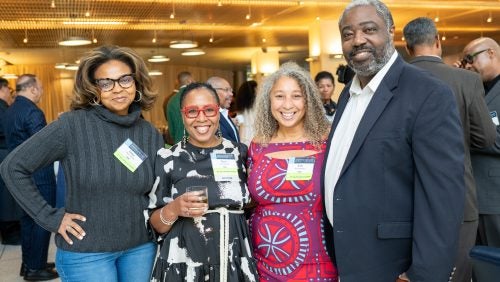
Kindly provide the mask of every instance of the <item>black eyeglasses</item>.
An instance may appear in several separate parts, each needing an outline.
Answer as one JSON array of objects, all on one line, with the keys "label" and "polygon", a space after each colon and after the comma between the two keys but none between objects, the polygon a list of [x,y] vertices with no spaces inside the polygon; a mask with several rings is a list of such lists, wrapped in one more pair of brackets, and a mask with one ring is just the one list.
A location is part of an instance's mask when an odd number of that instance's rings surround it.
[{"label": "black eyeglasses", "polygon": [[116,81],[122,88],[126,89],[130,88],[133,84],[135,80],[133,74],[126,74],[121,76],[117,79],[106,78],[98,79],[95,80],[97,86],[103,91],[110,91],[114,89]]},{"label": "black eyeglasses", "polygon": [[219,106],[215,104],[209,104],[200,108],[197,106],[186,106],[180,111],[184,113],[184,114],[186,118],[190,118],[193,119],[198,117],[201,111],[202,112],[204,113],[205,117],[213,117],[217,115],[219,111]]},{"label": "black eyeglasses", "polygon": [[463,67],[464,66],[467,64],[472,64],[474,62],[474,58],[480,54],[484,52],[489,50],[489,48],[474,53],[465,55],[462,60],[461,62]]}]

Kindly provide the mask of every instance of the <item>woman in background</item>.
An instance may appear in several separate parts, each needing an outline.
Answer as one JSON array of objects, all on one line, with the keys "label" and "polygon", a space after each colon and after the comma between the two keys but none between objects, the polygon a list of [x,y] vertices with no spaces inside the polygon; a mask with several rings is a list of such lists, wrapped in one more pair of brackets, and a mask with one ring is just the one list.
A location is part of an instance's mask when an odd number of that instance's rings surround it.
[{"label": "woman in background", "polygon": [[245,81],[239,88],[236,97],[236,107],[238,114],[236,117],[239,126],[240,142],[241,142],[248,146],[254,135],[254,130],[255,110],[254,103],[257,92],[257,82],[253,80]]},{"label": "woman in background", "polygon": [[[146,66],[141,57],[131,49],[114,46],[103,46],[91,51],[82,58],[76,75],[70,112],[65,113],[15,149],[1,165],[1,174],[11,192],[24,210],[43,228],[56,233],[56,267],[62,281],[148,281],[157,249],[148,232],[143,211],[147,208],[148,196],[154,181],[154,161],[157,150],[163,146],[162,137],[153,125],[141,118],[141,110],[150,109],[156,98]],[[53,208],[42,198],[32,179],[32,172],[58,160],[64,171],[66,186],[64,208]]]},{"label": "woman in background", "polygon": [[248,160],[249,177],[248,184],[252,198],[257,205],[251,217],[250,226],[255,256],[261,281],[337,281],[337,272],[326,251],[322,226],[323,206],[320,185],[320,176],[326,145],[326,139],[330,127],[325,117],[320,97],[317,88],[307,72],[294,63],[285,63],[274,73],[265,79],[257,99],[256,126],[256,135],[250,146]]},{"label": "woman in background", "polygon": [[[157,156],[157,173],[159,177],[150,195],[151,225],[159,236],[158,240],[162,245],[155,265],[151,281],[200,281],[226,281],[241,282],[257,281],[256,265],[251,252],[248,227],[242,210],[250,199],[246,183],[246,175],[245,162],[247,147],[240,143],[236,143],[222,138],[219,128],[219,98],[215,90],[210,85],[202,83],[192,83],[185,88],[180,98],[182,120],[189,137],[184,136],[182,141],[167,149],[160,149]],[[188,191],[192,186],[206,186],[207,195]],[[204,201],[208,195],[208,204]]]},{"label": "woman in background", "polygon": [[328,121],[331,123],[333,122],[333,118],[337,105],[331,98],[333,94],[335,87],[335,81],[333,76],[330,72],[324,71],[320,71],[315,77],[315,82],[319,90],[321,97]]}]

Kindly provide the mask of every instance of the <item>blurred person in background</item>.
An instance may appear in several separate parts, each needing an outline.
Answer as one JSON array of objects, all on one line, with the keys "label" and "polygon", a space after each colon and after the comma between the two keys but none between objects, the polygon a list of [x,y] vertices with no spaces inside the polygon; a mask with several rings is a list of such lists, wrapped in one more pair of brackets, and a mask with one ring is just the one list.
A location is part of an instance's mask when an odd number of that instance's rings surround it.
[{"label": "blurred person in background", "polygon": [[[17,245],[21,244],[20,218],[22,217],[23,211],[12,197],[12,196],[5,186],[3,181],[0,177],[0,233],[2,240],[2,244],[7,245]],[[3,125],[4,114],[9,106],[14,102],[14,92],[9,86],[8,81],[4,78],[0,78],[0,163],[7,156],[8,152]]]},{"label": "blurred person in background", "polygon": [[237,94],[235,100],[236,108],[238,113],[236,119],[238,123],[240,139],[241,142],[248,146],[254,135],[254,131],[255,111],[254,103],[257,92],[257,82],[253,80],[249,80],[242,83],[238,89]]},{"label": "blurred person in background", "polygon": [[[5,112],[3,120],[3,127],[5,134],[7,147],[10,152],[15,149],[20,147],[21,144],[41,130],[47,125],[44,113],[39,109],[37,105],[40,101],[43,94],[43,87],[41,81],[34,74],[23,74],[16,80],[16,90],[17,96],[14,102]],[[36,219],[34,215],[28,212],[23,214],[21,221],[21,238],[22,262],[20,271],[20,275],[26,280],[31,281],[39,281],[53,279],[58,277],[57,273],[54,269],[54,263],[47,263],[48,252],[50,237],[50,232],[44,229],[42,225]],[[51,208],[55,205],[56,189],[56,185],[53,162],[49,162],[32,171],[32,175],[30,175],[30,181],[34,190],[37,194],[40,200],[46,204],[47,208]],[[16,193],[11,190],[8,183],[7,175],[2,175],[6,185],[16,200],[18,200]],[[3,164],[8,162],[9,157],[6,157]],[[22,163],[22,157],[17,160]],[[39,145],[46,141],[39,141]],[[10,173],[8,177],[13,177]]]},{"label": "blurred person in background", "polygon": [[333,76],[330,72],[324,71],[320,71],[315,77],[315,82],[319,90],[327,118],[330,123],[333,121],[333,116],[335,112],[337,105],[331,98],[335,89],[335,81]]}]

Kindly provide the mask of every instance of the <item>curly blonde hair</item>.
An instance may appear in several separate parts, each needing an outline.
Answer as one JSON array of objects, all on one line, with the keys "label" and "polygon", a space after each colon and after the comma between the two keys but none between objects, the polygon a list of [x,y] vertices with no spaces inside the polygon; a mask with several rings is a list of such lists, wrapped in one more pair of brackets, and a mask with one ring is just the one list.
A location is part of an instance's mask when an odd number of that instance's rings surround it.
[{"label": "curly blonde hair", "polygon": [[143,110],[149,110],[153,105],[156,99],[157,95],[152,88],[152,81],[148,73],[149,72],[143,59],[133,50],[129,48],[116,46],[102,46],[88,52],[80,61],[80,65],[76,74],[73,90],[73,97],[71,103],[71,110],[90,108],[95,101],[100,101],[100,91],[96,84],[94,75],[97,68],[103,64],[111,60],[121,61],[130,67],[135,81],[136,89],[142,93],[142,97],[139,102],[133,102],[139,104]]},{"label": "curly blonde hair", "polygon": [[258,142],[265,144],[269,143],[272,138],[276,133],[279,127],[278,123],[271,113],[271,109],[270,94],[274,86],[279,79],[283,77],[288,77],[294,79],[299,85],[305,97],[306,111],[304,118],[304,129],[308,140],[318,147],[328,134],[330,126],[325,116],[324,109],[319,92],[309,73],[294,62],[288,62],[281,65],[277,71],[265,78],[261,86],[256,99],[255,137]]}]

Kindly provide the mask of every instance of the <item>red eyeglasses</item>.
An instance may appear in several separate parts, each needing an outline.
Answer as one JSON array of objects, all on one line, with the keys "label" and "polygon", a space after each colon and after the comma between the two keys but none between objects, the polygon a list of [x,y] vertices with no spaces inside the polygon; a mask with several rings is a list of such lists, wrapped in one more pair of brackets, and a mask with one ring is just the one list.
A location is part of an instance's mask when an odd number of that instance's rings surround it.
[{"label": "red eyeglasses", "polygon": [[201,107],[195,106],[186,106],[180,111],[184,113],[184,114],[186,118],[192,118],[190,119],[196,118],[199,116],[200,112],[204,112],[205,117],[213,117],[217,115],[219,111],[219,106],[215,104],[209,104],[199,108]]}]

